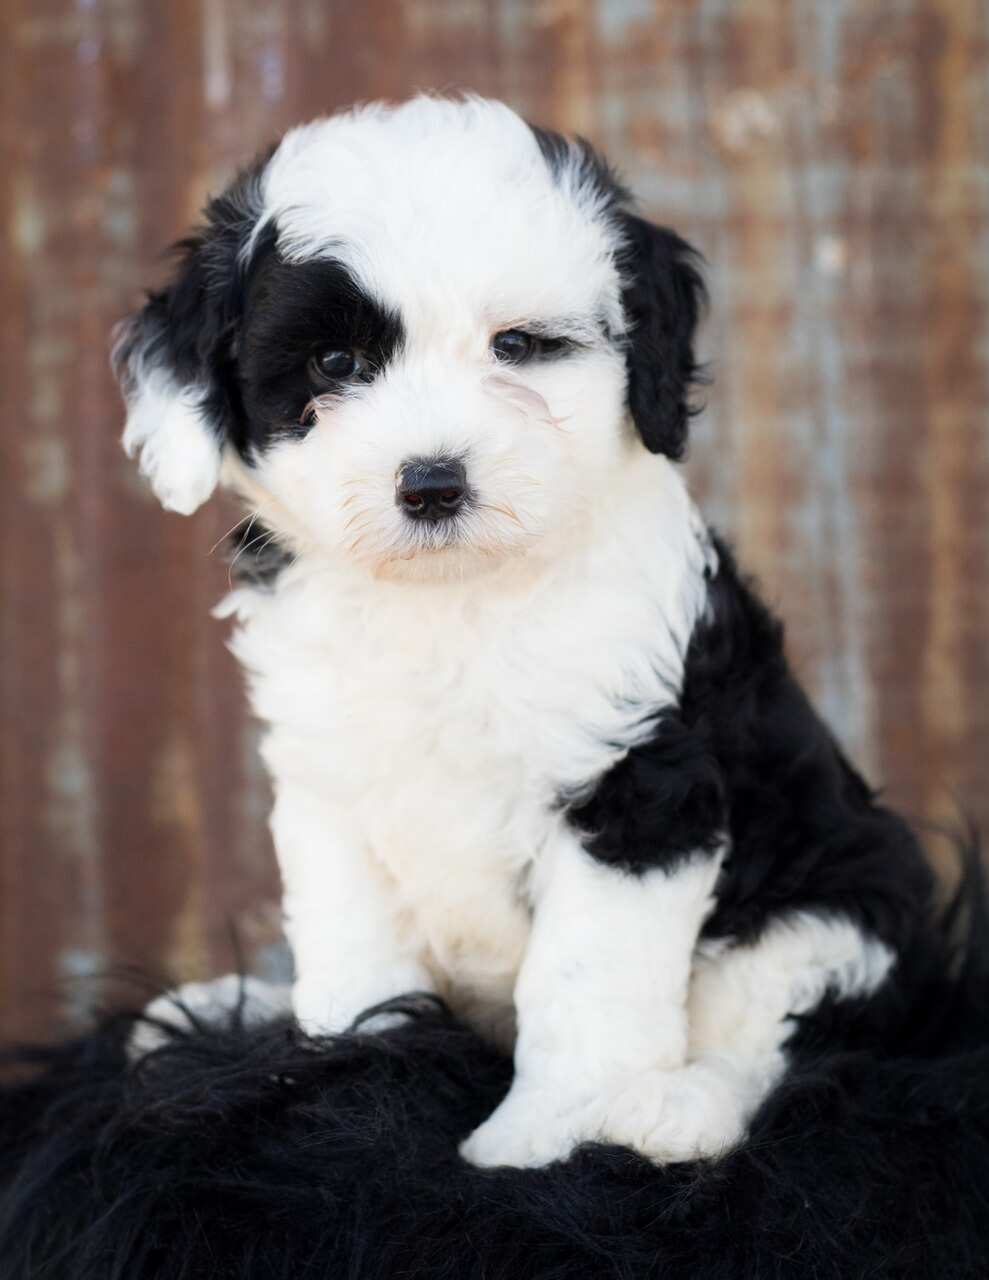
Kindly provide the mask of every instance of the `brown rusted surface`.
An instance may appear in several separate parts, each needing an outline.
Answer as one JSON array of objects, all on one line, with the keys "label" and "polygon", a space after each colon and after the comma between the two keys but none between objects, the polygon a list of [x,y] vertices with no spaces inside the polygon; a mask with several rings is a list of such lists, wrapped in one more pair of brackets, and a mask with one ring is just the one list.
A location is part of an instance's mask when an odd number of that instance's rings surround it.
[{"label": "brown rusted surface", "polygon": [[76,1017],[92,997],[86,977],[124,963],[188,978],[230,967],[233,929],[253,967],[265,968],[277,937],[277,882],[263,821],[268,799],[232,660],[208,609],[224,591],[226,568],[210,550],[237,515],[219,502],[188,521],[158,511],[119,451],[120,407],[105,361],[109,331],[159,269],[156,254],[192,220],[205,194],[286,125],[358,99],[461,86],[500,96],[542,123],[584,132],[611,153],[653,214],[683,229],[708,255],[714,307],[706,341],[715,379],[689,464],[703,500],[788,617],[794,658],[851,750],[913,815],[950,818],[959,804],[989,827],[989,318],[989,17],[983,0],[843,0],[702,0],[417,0],[330,4],[320,0],[0,0],[2,283],[0,399],[0,1034],[47,1032],[58,1014]]}]

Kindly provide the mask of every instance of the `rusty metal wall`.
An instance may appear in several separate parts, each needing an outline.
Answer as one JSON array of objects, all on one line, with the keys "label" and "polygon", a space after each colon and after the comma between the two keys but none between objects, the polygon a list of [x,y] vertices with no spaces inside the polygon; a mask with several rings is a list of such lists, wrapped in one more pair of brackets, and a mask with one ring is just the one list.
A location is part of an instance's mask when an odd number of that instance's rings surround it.
[{"label": "rusty metal wall", "polygon": [[989,11],[983,0],[373,0],[353,4],[286,0],[0,0],[0,235],[0,334],[0,1034],[44,1032],[91,1000],[91,980],[123,962],[188,977],[231,967],[231,927],[255,968],[277,962],[277,884],[264,825],[267,794],[223,625],[208,618],[227,572],[211,548],[237,516],[219,503],[189,520],[159,512],[119,452],[120,407],[105,360],[109,330],[156,274],[156,254],[193,219],[205,194],[286,125],[358,99],[461,86],[502,97],[535,120],[588,134],[616,160],[654,214],[682,229],[708,255],[714,305],[706,342],[715,378],[706,415],[697,422],[690,468],[707,510],[729,532],[788,619],[796,662],[851,750],[913,815],[950,816],[960,802],[989,828]]}]

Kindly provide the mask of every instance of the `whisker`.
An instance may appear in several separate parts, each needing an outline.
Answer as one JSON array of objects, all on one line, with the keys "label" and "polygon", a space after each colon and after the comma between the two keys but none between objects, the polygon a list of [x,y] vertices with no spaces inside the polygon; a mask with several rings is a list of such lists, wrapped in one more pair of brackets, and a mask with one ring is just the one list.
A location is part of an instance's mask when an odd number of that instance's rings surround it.
[{"label": "whisker", "polygon": [[507,501],[503,504],[491,503],[480,503],[476,504],[479,509],[495,511],[514,522],[518,527],[524,530],[525,527],[514,508]]},{"label": "whisker", "polygon": [[251,526],[261,513],[257,510],[253,512],[249,512],[243,516],[215,542],[209,550],[208,555],[213,555],[219,546],[237,530],[245,521],[250,520],[250,525],[249,525],[245,536],[249,535]]},{"label": "whisker", "polygon": [[[259,543],[263,544],[256,554],[260,554],[272,542],[276,540],[278,534],[265,530],[254,539],[241,545],[230,562],[228,568],[228,589],[233,589],[232,572],[238,560],[244,553]],[[294,563],[298,556],[293,559]],[[256,517],[259,513],[254,513]]]}]

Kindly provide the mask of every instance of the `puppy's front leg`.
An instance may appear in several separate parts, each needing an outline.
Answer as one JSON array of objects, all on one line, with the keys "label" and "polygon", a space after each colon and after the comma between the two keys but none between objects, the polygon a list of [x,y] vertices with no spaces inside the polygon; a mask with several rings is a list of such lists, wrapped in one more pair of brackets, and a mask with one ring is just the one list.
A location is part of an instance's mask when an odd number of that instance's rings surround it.
[{"label": "puppy's front leg", "polygon": [[296,975],[292,996],[293,1011],[302,1025],[313,1034],[345,1031],[362,1011],[382,1001],[412,991],[433,991],[433,980],[421,962],[410,922],[403,916],[393,885],[345,814],[345,808],[322,797],[305,784],[280,784],[271,824],[282,877],[285,928],[294,956]]},{"label": "puppy's front leg", "polygon": [[479,1165],[539,1165],[567,1155],[580,1140],[609,1140],[606,1103],[644,1073],[671,1073],[685,1063],[688,1039],[686,1006],[693,950],[704,919],[710,909],[721,857],[704,852],[669,866],[636,875],[593,859],[570,831],[562,830],[537,869],[533,929],[515,992],[519,1029],[515,1058],[515,1078],[508,1096],[488,1120],[460,1148],[467,1160]]}]

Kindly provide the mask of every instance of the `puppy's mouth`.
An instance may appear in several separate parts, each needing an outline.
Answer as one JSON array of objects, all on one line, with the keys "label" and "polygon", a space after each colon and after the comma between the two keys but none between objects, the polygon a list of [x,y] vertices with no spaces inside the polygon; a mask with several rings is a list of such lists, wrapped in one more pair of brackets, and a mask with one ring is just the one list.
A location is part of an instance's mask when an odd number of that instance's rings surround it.
[{"label": "puppy's mouth", "polygon": [[525,488],[516,484],[517,494],[497,493],[469,481],[464,472],[424,474],[407,465],[397,473],[400,482],[388,496],[355,480],[343,502],[343,550],[375,575],[441,579],[472,576],[525,555],[542,537],[544,522]]},{"label": "puppy's mouth", "polygon": [[525,555],[530,545],[530,539],[511,537],[518,529],[505,516],[499,516],[497,520],[485,522],[482,512],[466,508],[454,518],[433,524],[405,522],[388,546],[379,547],[377,554],[362,556],[358,549],[358,557],[364,559],[374,576],[384,578],[441,582],[461,581],[491,572],[507,561],[516,560]]},{"label": "puppy's mouth", "polygon": [[418,525],[404,531],[403,542],[406,544],[399,554],[407,560],[418,556],[437,556],[455,549],[470,550],[472,543],[468,519],[464,517],[456,517],[441,524],[429,525]]}]

